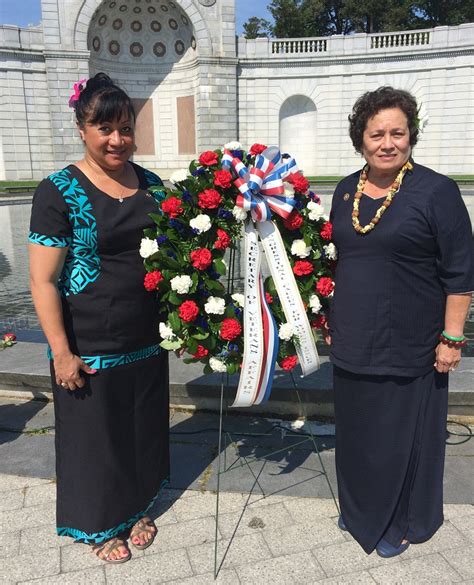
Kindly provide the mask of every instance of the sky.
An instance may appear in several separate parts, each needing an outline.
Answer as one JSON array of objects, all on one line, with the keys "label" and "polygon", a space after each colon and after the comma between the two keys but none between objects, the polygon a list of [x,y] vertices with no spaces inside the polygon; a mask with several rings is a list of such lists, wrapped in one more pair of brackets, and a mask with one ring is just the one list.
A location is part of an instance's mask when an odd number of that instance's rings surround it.
[{"label": "sky", "polygon": [[[30,24],[38,24],[41,19],[41,0],[0,0],[0,24],[10,24],[20,26],[26,26]],[[242,25],[249,17],[254,16],[269,18],[269,14],[266,8],[272,0],[235,0],[236,6],[236,12],[237,34],[242,34]]]}]

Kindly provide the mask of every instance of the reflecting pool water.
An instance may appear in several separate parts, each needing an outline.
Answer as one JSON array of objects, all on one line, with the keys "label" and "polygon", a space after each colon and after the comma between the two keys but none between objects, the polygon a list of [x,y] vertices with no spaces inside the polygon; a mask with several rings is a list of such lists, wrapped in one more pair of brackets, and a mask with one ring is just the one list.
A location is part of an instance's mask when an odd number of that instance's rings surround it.
[{"label": "reflecting pool water", "polygon": [[29,218],[31,207],[30,203],[20,203],[16,204],[0,204],[0,332],[13,331],[39,330],[39,324],[33,306],[29,289],[27,245],[26,243],[29,226]]},{"label": "reflecting pool water", "polygon": [[[0,201],[0,334],[10,331],[15,332],[20,340],[30,341],[42,339],[39,323],[35,313],[29,289],[27,245],[27,236],[29,228],[29,219],[31,208],[31,202],[9,203]],[[464,355],[474,356],[474,303],[470,311],[466,332],[471,341]],[[323,349],[322,353],[326,353]]]}]

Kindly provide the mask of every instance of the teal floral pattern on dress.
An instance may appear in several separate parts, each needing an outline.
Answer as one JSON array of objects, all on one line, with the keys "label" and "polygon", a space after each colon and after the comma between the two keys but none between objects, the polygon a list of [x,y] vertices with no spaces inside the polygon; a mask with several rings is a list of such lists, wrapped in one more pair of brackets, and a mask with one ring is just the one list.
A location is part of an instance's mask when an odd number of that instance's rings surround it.
[{"label": "teal floral pattern on dress", "polygon": [[[162,350],[158,343],[157,344],[124,354],[110,354],[94,356],[88,356],[80,355],[81,359],[90,367],[94,369],[104,369],[129,364],[156,356],[160,354]],[[53,355],[48,345],[48,358],[53,360]]]},{"label": "teal floral pattern on dress", "polygon": [[147,190],[154,198],[157,203],[160,203],[166,196],[166,194],[162,180],[154,173],[144,168],[144,173],[147,183]]},{"label": "teal floral pattern on dress", "polygon": [[144,516],[147,515],[160,496],[164,487],[170,482],[166,478],[161,484],[158,492],[148,505],[145,510],[136,514],[131,518],[114,527],[103,531],[92,533],[87,533],[77,529],[68,527],[57,527],[57,534],[60,536],[68,536],[74,538],[76,542],[81,542],[87,544],[99,544],[123,533],[130,528]]},{"label": "teal floral pattern on dress", "polygon": [[98,241],[96,220],[92,210],[92,206],[83,188],[76,178],[71,177],[71,171],[66,168],[48,177],[61,193],[69,208],[69,219],[72,225],[73,237],[66,258],[63,270],[60,276],[58,286],[63,295],[78,294],[98,278],[100,271],[100,259],[97,251]]},{"label": "teal floral pattern on dress", "polygon": [[47,236],[34,232],[29,231],[29,235],[28,240],[31,243],[37,244],[49,247],[61,248],[70,246],[71,242],[71,238],[55,237]]}]

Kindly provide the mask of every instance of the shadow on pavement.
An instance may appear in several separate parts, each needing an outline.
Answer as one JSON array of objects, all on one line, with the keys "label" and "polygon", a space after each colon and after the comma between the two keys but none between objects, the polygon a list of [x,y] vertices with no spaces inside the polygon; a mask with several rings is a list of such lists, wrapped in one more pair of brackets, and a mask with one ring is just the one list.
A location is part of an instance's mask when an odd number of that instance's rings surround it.
[{"label": "shadow on pavement", "polygon": [[[16,440],[25,430],[32,419],[49,404],[45,401],[32,400],[27,402],[13,403],[0,405],[0,445]],[[31,433],[34,434],[34,429],[30,429]]]}]

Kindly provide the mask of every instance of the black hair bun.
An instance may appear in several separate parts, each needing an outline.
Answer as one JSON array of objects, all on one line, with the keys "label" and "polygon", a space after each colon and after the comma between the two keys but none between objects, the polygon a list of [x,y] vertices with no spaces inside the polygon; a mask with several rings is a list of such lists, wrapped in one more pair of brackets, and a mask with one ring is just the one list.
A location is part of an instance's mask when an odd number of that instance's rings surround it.
[{"label": "black hair bun", "polygon": [[107,87],[114,86],[114,83],[110,77],[106,74],[102,72],[98,72],[95,76],[90,78],[87,82],[86,87],[87,91],[95,92],[100,89]]}]

